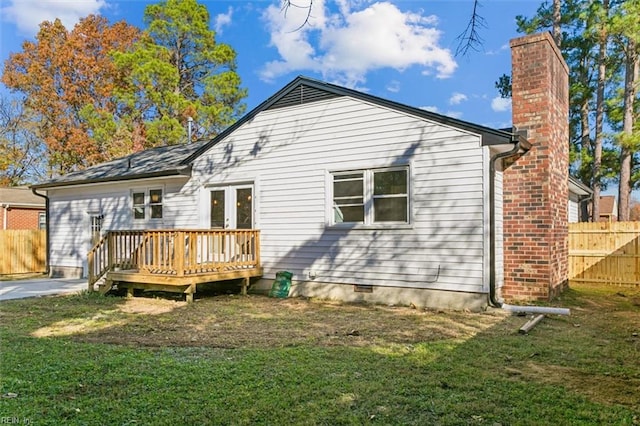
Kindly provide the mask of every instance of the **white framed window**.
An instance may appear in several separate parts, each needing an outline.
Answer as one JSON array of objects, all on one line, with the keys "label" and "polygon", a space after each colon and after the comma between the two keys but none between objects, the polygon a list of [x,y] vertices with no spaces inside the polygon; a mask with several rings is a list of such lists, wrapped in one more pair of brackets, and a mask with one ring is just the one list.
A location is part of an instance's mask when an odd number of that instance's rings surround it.
[{"label": "white framed window", "polygon": [[148,219],[157,220],[163,218],[163,207],[164,197],[162,188],[150,188],[146,189],[136,189],[131,191],[132,213],[134,220],[144,220]]},{"label": "white framed window", "polygon": [[45,230],[46,228],[46,213],[44,212],[39,212],[38,217],[38,229],[41,230]]},{"label": "white framed window", "polygon": [[145,192],[133,192],[132,195],[133,217],[136,220],[144,220],[146,216],[145,197]]},{"label": "white framed window", "polygon": [[410,224],[410,199],[409,166],[331,172],[332,225],[348,224],[359,225]]},{"label": "white framed window", "polygon": [[149,192],[149,203],[150,209],[151,219],[161,219],[163,216],[163,205],[162,207],[163,200],[163,196],[162,189],[150,189]]}]

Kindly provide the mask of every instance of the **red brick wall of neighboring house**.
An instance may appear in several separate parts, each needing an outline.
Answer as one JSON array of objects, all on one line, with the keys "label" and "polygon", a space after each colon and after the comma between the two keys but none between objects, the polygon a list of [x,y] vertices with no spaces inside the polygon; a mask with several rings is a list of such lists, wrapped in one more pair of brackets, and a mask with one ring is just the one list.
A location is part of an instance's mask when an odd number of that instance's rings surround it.
[{"label": "red brick wall of neighboring house", "polygon": [[526,36],[512,40],[510,44],[512,53],[512,103],[513,125],[518,130],[527,130],[527,138],[533,145],[531,150],[519,158],[504,171],[504,249],[505,281],[501,295],[506,301],[521,300],[540,300],[553,298],[566,286],[568,275],[568,214],[567,210],[568,188],[568,159],[569,139],[568,116],[568,68],[549,33]]},{"label": "red brick wall of neighboring house", "polygon": [[[0,206],[0,229],[38,229],[39,221],[39,213],[42,212],[44,213],[44,209],[17,207],[9,207],[6,211],[4,206]],[[7,222],[5,227],[5,217]]]}]

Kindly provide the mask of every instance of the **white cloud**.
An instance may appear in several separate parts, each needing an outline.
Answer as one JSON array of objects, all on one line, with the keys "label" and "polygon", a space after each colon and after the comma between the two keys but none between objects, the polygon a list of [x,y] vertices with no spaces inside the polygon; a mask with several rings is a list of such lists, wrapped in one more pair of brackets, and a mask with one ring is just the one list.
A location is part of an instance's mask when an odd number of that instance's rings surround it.
[{"label": "white cloud", "polygon": [[443,115],[445,115],[452,118],[458,119],[462,118],[463,114],[463,112],[457,111],[448,111]]},{"label": "white cloud", "polygon": [[57,0],[9,0],[8,5],[4,6],[0,9],[0,14],[2,17],[2,21],[12,23],[17,26],[18,30],[25,35],[31,37],[38,33],[40,23],[44,21],[53,21],[58,17],[67,29],[71,29],[80,19],[89,15],[97,13],[103,8],[107,6],[106,0],[67,0],[63,1]]},{"label": "white cloud", "polygon": [[[316,0],[313,4],[308,24],[300,27],[307,17],[307,10],[303,8],[289,8],[285,16],[279,6],[273,5],[266,10],[264,16],[271,34],[271,45],[277,49],[280,58],[266,64],[261,73],[263,79],[268,80],[290,72],[307,70],[321,73],[323,77],[351,87],[365,82],[368,71],[384,68],[391,68],[401,71],[412,66],[421,67],[424,74],[435,74],[437,78],[446,78],[452,75],[457,65],[450,50],[439,46],[441,32],[436,29],[437,19],[433,16],[425,16],[419,13],[403,12],[389,2],[365,3],[336,0],[337,10],[330,11],[325,0]],[[368,6],[364,9],[352,11],[351,7],[362,5]]]},{"label": "white cloud", "polygon": [[454,92],[450,98],[449,100],[449,104],[452,105],[457,105],[464,101],[468,100],[468,97],[464,94],[456,92]]},{"label": "white cloud", "polygon": [[498,97],[494,97],[491,102],[491,106],[492,110],[498,112],[502,112],[507,111],[511,109],[511,99],[509,99]]},{"label": "white cloud", "polygon": [[437,106],[423,106],[419,108],[430,112],[439,113],[439,110]]},{"label": "white cloud", "polygon": [[233,10],[232,7],[229,7],[227,13],[220,14],[216,15],[214,23],[214,28],[216,32],[220,34],[223,32],[223,28],[230,25],[232,21]]},{"label": "white cloud", "polygon": [[393,93],[396,93],[400,91],[400,82],[396,80],[393,80],[389,82],[386,87],[386,90]]},{"label": "white cloud", "polygon": [[509,44],[503,44],[499,49],[495,50],[490,50],[485,52],[485,54],[489,56],[498,55],[504,52],[505,51],[510,49],[510,48]]}]

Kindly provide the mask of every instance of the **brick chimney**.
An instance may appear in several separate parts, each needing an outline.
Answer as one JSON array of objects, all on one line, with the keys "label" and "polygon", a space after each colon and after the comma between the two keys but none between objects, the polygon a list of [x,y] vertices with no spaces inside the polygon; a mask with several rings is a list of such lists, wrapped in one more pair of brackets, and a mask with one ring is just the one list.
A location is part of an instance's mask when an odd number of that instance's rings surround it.
[{"label": "brick chimney", "polygon": [[532,148],[505,169],[503,190],[504,202],[504,284],[501,295],[506,301],[523,300],[548,300],[556,296],[567,284],[568,272],[568,153],[569,149],[568,100],[568,68],[550,34],[542,33],[517,38],[510,42],[512,57],[512,117],[514,130],[525,131]]}]

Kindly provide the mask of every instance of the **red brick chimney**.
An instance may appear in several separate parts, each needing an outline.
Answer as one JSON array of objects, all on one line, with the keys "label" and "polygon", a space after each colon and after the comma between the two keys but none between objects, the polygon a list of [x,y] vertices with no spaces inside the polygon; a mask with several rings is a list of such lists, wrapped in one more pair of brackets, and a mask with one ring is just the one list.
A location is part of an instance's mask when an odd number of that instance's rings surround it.
[{"label": "red brick chimney", "polygon": [[501,295],[506,301],[523,300],[547,300],[556,296],[567,285],[568,255],[568,162],[569,140],[568,113],[568,68],[550,34],[542,33],[517,38],[510,42],[512,57],[512,117],[514,130],[527,132],[527,139],[532,145],[531,150],[519,158],[504,170],[504,284]]}]

